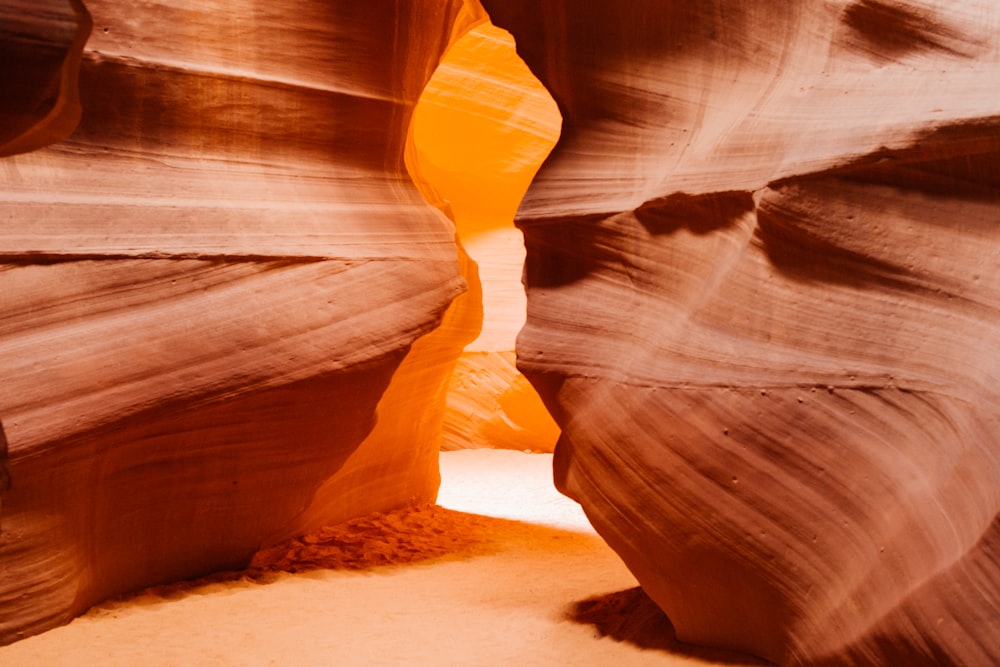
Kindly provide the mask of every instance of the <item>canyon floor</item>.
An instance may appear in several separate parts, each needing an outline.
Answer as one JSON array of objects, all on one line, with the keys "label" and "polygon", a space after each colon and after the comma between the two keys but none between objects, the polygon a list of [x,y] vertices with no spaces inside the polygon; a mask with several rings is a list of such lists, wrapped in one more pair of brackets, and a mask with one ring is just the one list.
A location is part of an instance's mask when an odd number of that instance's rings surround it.
[{"label": "canyon floor", "polygon": [[762,664],[737,656],[678,644],[668,620],[645,596],[630,573],[591,528],[579,506],[555,492],[551,482],[551,455],[487,450],[443,452],[439,505],[374,516],[322,531],[262,552],[246,571],[218,574],[198,581],[153,588],[129,598],[104,603],[67,625],[0,649],[0,663],[6,667],[37,666],[311,666],[578,665],[672,666],[717,664],[740,665]]}]

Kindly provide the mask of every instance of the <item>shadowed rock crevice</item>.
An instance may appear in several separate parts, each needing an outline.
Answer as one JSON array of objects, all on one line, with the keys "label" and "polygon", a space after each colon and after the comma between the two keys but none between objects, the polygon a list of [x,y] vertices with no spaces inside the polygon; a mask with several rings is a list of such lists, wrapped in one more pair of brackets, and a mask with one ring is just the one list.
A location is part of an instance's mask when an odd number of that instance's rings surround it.
[{"label": "shadowed rock crevice", "polygon": [[928,51],[937,51],[956,56],[968,56],[980,45],[969,43],[961,33],[938,21],[933,11],[912,0],[860,0],[849,5],[843,12],[842,20],[852,34],[841,39],[851,48],[856,48],[876,61],[883,62],[900,59],[912,54]]},{"label": "shadowed rock crevice", "polygon": [[665,651],[671,654],[710,662],[714,664],[767,665],[771,663],[755,660],[751,656],[686,644],[679,641],[670,620],[639,586],[579,601],[573,604],[567,612],[567,618],[577,623],[593,626],[599,634],[646,649]]},{"label": "shadowed rock crevice", "polygon": [[646,228],[653,235],[669,234],[680,229],[686,229],[697,235],[704,235],[716,231],[752,211],[755,205],[752,194],[748,192],[720,192],[699,196],[694,196],[678,193],[661,199],[649,201],[636,209],[635,216]]},{"label": "shadowed rock crevice", "polygon": [[2,497],[10,490],[12,483],[9,471],[8,454],[8,445],[6,437],[4,433],[2,423],[0,423],[0,524],[2,524]]},{"label": "shadowed rock crevice", "polygon": [[0,157],[32,151],[64,139],[73,133],[81,114],[77,80],[82,52],[92,28],[92,21],[89,13],[81,0],[13,0],[0,7],[0,63],[0,90],[5,91],[0,106]]}]

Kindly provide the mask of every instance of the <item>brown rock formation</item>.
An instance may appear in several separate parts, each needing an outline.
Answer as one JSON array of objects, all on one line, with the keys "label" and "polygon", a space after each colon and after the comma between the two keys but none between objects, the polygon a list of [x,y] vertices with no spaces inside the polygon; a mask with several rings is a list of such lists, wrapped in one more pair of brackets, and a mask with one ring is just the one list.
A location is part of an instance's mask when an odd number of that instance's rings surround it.
[{"label": "brown rock formation", "polygon": [[535,384],[564,432],[556,451],[556,477],[670,617],[683,641],[746,650],[782,664],[989,665],[1000,663],[1000,459],[998,455],[1000,290],[1000,13],[993,2],[872,1],[735,2],[518,2],[484,1],[494,22],[514,33],[519,52],[561,106],[563,136],[529,191],[518,216],[527,244],[528,323],[519,340],[519,366]]},{"label": "brown rock formation", "polygon": [[80,115],[77,79],[82,49],[91,29],[90,16],[80,0],[8,0],[0,8],[0,92],[0,157],[30,151],[66,138],[77,125]]},{"label": "brown rock formation", "polygon": [[[443,386],[461,348],[477,331],[476,307],[451,302],[464,290],[451,223],[424,202],[402,165],[411,110],[448,44],[484,16],[461,2],[312,2],[290,7],[257,0],[202,5],[155,0],[127,9],[106,0],[89,0],[95,31],[83,57],[79,80],[83,117],[71,140],[2,161],[0,191],[0,415],[9,451],[10,489],[3,499],[0,541],[0,644],[53,626],[102,598],[138,587],[246,563],[258,548],[303,528],[435,497]],[[86,31],[66,32],[76,9],[40,24],[41,38],[26,38],[28,60],[40,53],[34,81],[38,108],[72,106],[52,96],[54,80],[68,90],[74,40]],[[56,137],[24,122],[21,149]]]}]

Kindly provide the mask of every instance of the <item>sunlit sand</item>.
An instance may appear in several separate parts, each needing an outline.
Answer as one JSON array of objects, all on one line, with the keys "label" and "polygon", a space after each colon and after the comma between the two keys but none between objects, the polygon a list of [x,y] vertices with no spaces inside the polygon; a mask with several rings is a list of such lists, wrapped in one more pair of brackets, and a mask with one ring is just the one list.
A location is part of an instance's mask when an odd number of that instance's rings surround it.
[{"label": "sunlit sand", "polygon": [[360,519],[263,552],[247,572],[216,575],[201,581],[151,589],[132,598],[103,604],[67,625],[0,649],[0,664],[6,666],[178,666],[357,665],[694,665],[726,660],[726,655],[687,649],[674,641],[669,623],[636,587],[634,578],[589,526],[578,505],[558,494],[551,485],[551,455],[483,450],[443,453],[440,505]]}]

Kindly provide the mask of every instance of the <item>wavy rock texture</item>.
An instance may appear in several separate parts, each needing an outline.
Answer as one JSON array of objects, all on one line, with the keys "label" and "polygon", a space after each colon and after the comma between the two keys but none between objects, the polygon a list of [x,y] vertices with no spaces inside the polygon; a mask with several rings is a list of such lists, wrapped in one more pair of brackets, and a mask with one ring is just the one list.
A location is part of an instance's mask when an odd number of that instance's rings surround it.
[{"label": "wavy rock texture", "polygon": [[528,323],[518,342],[519,366],[538,389],[564,432],[556,449],[556,477],[670,617],[681,640],[745,650],[781,664],[988,665],[1000,663],[1000,444],[1000,351],[1000,96],[1000,7],[989,1],[886,0],[770,2],[518,2],[484,1],[495,23],[513,33],[521,55],[557,101],[564,118],[562,138],[530,189],[518,215],[527,245]]},{"label": "wavy rock texture", "polygon": [[0,8],[0,88],[4,92],[0,104],[0,157],[31,151],[68,137],[79,121],[80,111],[77,82],[81,53],[91,29],[91,18],[80,0],[7,0]]},{"label": "wavy rock texture", "polygon": [[[255,0],[180,3],[152,0],[123,10],[114,2],[90,0],[95,32],[82,58],[79,91],[84,115],[72,140],[4,160],[0,200],[0,404],[10,481],[0,519],[0,644],[63,622],[100,599],[138,587],[247,563],[257,549],[305,527],[435,498],[443,389],[456,357],[478,330],[478,307],[456,298],[464,289],[451,223],[424,202],[405,171],[403,155],[411,111],[446,47],[484,15],[461,2],[305,2],[294,7]],[[27,43],[46,65],[37,76],[37,99],[50,101],[55,79],[66,85],[73,17],[83,24],[82,8],[55,13]]]},{"label": "wavy rock texture", "polygon": [[516,368],[514,352],[479,352],[467,350],[459,359],[448,387],[447,408],[443,428],[441,447],[444,451],[482,447],[551,453],[559,436],[559,429],[545,410],[535,390]]}]

